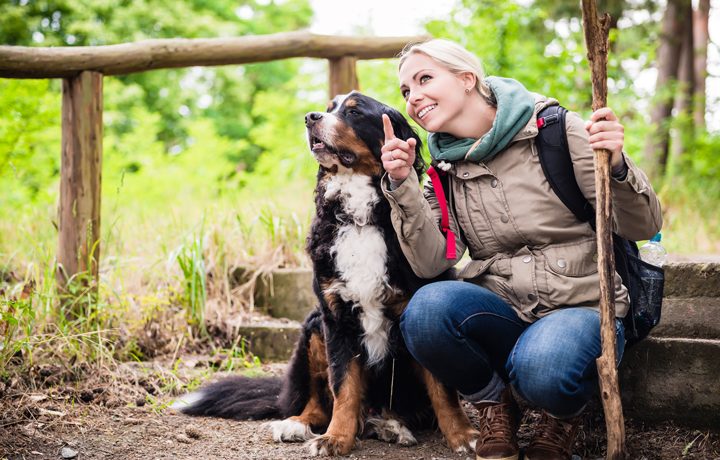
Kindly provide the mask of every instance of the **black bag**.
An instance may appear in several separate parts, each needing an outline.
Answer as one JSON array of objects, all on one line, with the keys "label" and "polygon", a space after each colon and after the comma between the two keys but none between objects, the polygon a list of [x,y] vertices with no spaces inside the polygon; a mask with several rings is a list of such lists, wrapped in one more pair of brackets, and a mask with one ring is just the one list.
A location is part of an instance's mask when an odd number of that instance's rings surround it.
[{"label": "black bag", "polygon": [[[631,346],[646,337],[649,333],[660,321],[664,281],[664,270],[660,267],[649,264],[640,259],[637,244],[633,241],[626,240],[613,232],[613,241],[616,270],[629,291],[630,309],[624,321],[627,346]],[[583,195],[576,181],[566,135],[565,119],[566,109],[560,106],[551,106],[542,110],[538,115],[538,133],[536,144],[541,165],[549,184],[558,197],[579,220],[587,222],[595,229],[595,210]]]}]

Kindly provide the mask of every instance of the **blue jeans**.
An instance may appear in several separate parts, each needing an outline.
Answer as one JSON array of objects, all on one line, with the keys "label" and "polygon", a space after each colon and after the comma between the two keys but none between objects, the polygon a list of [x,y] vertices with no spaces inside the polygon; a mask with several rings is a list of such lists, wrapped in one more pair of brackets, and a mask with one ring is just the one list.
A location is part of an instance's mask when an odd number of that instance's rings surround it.
[{"label": "blue jeans", "polygon": [[[489,290],[468,282],[456,281],[441,281],[424,286],[413,296],[401,318],[401,330],[411,355],[443,383],[456,389],[469,401],[498,400],[499,393],[509,383],[519,395],[530,403],[560,418],[570,417],[579,413],[597,390],[597,372],[595,360],[601,353],[599,313],[587,308],[562,308],[532,323],[525,323],[504,300]],[[621,321],[616,320],[618,363],[624,349],[624,328]]]}]

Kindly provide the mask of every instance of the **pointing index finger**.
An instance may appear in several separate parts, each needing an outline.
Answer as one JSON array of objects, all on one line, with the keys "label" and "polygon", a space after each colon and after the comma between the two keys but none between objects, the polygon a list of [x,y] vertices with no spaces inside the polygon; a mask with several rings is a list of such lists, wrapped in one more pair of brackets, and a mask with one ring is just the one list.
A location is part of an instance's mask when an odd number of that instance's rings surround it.
[{"label": "pointing index finger", "polygon": [[382,114],[383,127],[385,138],[385,142],[387,142],[395,138],[395,136],[393,128],[390,120],[387,114]]}]

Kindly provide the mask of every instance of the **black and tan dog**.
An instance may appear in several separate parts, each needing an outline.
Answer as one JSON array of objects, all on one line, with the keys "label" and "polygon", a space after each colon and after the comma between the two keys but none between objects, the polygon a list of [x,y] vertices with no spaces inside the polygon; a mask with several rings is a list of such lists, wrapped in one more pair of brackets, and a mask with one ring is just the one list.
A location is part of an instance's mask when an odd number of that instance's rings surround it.
[{"label": "black and tan dog", "polygon": [[312,112],[305,117],[310,148],[319,165],[315,195],[316,211],[307,246],[314,268],[314,289],[320,305],[307,318],[283,383],[272,379],[231,378],[212,385],[185,399],[190,403],[182,412],[194,415],[209,415],[240,419],[287,418],[269,423],[276,441],[308,441],[311,453],[323,455],[347,454],[352,448],[358,435],[374,435],[386,441],[410,446],[416,442],[409,428],[430,427],[436,422],[451,448],[458,451],[473,447],[477,434],[462,409],[455,391],[444,386],[415,362],[406,349],[399,328],[400,317],[413,293],[428,281],[416,277],[402,253],[390,219],[390,208],[381,191],[380,182],[383,173],[380,151],[384,138],[381,114],[389,115],[396,137],[417,139],[418,153],[413,167],[422,175],[425,165],[419,154],[420,139],[399,112],[367,96],[354,92],[334,100],[326,113]]}]

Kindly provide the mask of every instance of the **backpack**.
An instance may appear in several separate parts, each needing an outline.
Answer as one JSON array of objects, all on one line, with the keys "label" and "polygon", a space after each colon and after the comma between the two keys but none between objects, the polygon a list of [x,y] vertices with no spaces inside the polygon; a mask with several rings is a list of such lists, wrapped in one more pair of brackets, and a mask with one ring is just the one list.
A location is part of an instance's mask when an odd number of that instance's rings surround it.
[{"label": "backpack", "polygon": [[[640,259],[637,244],[613,233],[613,249],[617,274],[621,276],[623,284],[628,288],[630,308],[624,320],[626,345],[631,346],[643,339],[660,322],[664,280],[664,270]],[[550,106],[539,112],[537,120],[538,130],[536,145],[542,169],[552,189],[569,210],[581,221],[587,221],[595,231],[595,210],[582,193],[576,181],[566,136],[565,115],[567,110],[560,106]]]},{"label": "backpack", "polygon": [[[640,260],[637,244],[633,241],[627,240],[613,233],[613,247],[616,269],[629,293],[629,310],[623,321],[625,328],[626,347],[630,347],[646,337],[649,333],[660,321],[664,281],[664,269]],[[567,140],[565,121],[566,109],[560,106],[551,106],[539,111],[537,120],[538,132],[536,144],[542,169],[552,189],[569,210],[582,222],[588,222],[595,231],[595,210],[582,193],[576,180]],[[431,167],[428,172],[441,208],[441,230],[447,237],[447,259],[455,259],[455,236],[450,229],[445,191],[448,187],[448,179],[444,173]]]}]

